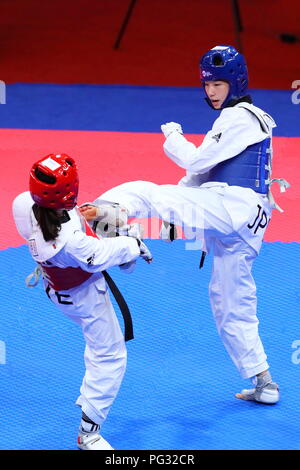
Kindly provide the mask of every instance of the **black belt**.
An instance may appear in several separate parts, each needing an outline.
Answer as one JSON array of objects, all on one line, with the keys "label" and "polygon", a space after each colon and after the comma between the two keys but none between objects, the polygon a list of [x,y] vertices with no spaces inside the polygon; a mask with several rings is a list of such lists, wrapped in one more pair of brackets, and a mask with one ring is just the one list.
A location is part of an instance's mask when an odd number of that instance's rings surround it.
[{"label": "black belt", "polygon": [[124,323],[124,337],[126,342],[134,338],[133,330],[133,326],[131,314],[127,304],[123,296],[113,280],[110,276],[106,271],[101,271],[119,307],[123,317]]},{"label": "black belt", "polygon": [[207,253],[204,251],[202,251],[202,253],[199,266],[200,269],[203,267],[205,259]]}]

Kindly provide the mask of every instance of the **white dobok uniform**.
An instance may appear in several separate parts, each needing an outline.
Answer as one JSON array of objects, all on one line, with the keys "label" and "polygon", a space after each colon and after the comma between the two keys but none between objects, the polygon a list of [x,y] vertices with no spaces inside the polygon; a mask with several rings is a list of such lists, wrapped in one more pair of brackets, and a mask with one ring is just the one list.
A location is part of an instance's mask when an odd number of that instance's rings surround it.
[{"label": "white dobok uniform", "polygon": [[[111,303],[105,280],[101,271],[111,267],[135,260],[140,254],[137,242],[134,238],[120,236],[116,238],[99,239],[85,234],[85,223],[77,208],[68,212],[70,220],[62,224],[59,234],[55,241],[45,242],[44,238],[35,218],[32,208],[34,203],[28,191],[16,197],[13,203],[13,213],[15,222],[20,235],[27,241],[32,257],[41,267],[43,274],[47,295],[61,311],[75,322],[81,326],[86,344],[84,356],[86,370],[80,390],[80,395],[76,402],[87,416],[100,426],[105,419],[120,387],[126,366],[126,349],[123,336],[113,307]],[[78,286],[62,290],[51,287],[47,279],[47,272],[43,272],[48,268],[53,269],[59,268],[63,278],[72,278],[74,284],[81,282]]]},{"label": "white dobok uniform", "polygon": [[214,256],[212,277],[209,288],[210,301],[219,334],[230,356],[243,378],[249,378],[269,368],[266,355],[258,331],[256,287],[251,272],[253,262],[260,250],[264,233],[274,205],[270,196],[260,194],[249,188],[238,186],[229,186],[226,182],[210,181],[209,172],[215,165],[239,154],[249,146],[272,136],[272,128],[276,126],[272,118],[257,107],[244,102],[223,110],[198,148],[178,132],[172,132],[167,138],[164,144],[164,151],[175,163],[186,170],[186,176],[181,179],[178,185],[159,185],[143,181],[129,182],[116,187],[102,194],[99,198],[118,203],[129,210],[129,217],[159,217],[164,220],[181,226],[185,229],[196,229],[196,236],[204,242],[203,248],[207,252],[211,250]]}]

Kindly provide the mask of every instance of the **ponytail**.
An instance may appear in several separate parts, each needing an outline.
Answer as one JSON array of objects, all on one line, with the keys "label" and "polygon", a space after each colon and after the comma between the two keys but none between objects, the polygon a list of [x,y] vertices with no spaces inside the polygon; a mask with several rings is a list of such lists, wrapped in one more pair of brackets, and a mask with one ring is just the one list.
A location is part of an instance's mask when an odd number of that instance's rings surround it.
[{"label": "ponytail", "polygon": [[43,234],[44,239],[47,243],[47,241],[55,240],[58,236],[61,229],[61,220],[56,210],[42,207],[37,204],[33,204],[33,211],[36,219],[40,227]]}]

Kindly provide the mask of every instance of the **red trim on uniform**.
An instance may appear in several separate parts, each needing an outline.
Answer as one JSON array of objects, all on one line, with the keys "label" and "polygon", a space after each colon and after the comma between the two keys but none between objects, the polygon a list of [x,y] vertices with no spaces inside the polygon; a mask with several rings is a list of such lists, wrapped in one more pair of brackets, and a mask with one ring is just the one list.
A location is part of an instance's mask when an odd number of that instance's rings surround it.
[{"label": "red trim on uniform", "polygon": [[97,235],[92,229],[85,219],[84,218],[85,228],[86,235],[91,236],[95,238],[100,238]]}]

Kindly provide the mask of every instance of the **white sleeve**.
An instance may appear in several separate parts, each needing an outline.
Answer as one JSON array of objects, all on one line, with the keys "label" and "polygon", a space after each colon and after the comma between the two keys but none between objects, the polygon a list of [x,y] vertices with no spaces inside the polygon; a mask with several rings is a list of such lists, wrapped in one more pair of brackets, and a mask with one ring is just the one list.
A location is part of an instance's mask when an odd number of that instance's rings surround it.
[{"label": "white sleeve", "polygon": [[15,198],[13,202],[12,207],[13,217],[18,231],[21,236],[27,241],[32,232],[31,216],[31,212],[34,202],[31,196],[29,191],[22,193]]},{"label": "white sleeve", "polygon": [[171,133],[164,143],[164,150],[167,156],[173,160],[176,164],[190,172],[203,174],[207,172],[217,164],[223,161],[231,158],[237,155],[244,150],[250,145],[262,141],[267,135],[261,128],[259,121],[254,115],[245,109],[237,107],[224,109],[219,117],[215,122],[212,128],[206,135],[201,145],[197,147],[186,139],[183,135],[177,132]]},{"label": "white sleeve", "polygon": [[64,247],[64,251],[66,255],[71,257],[83,270],[90,272],[102,271],[111,267],[120,265],[135,260],[140,254],[140,250],[136,238],[122,236],[113,238],[98,239],[92,236],[88,236],[84,233],[78,230],[74,234],[71,240],[68,241]]}]

